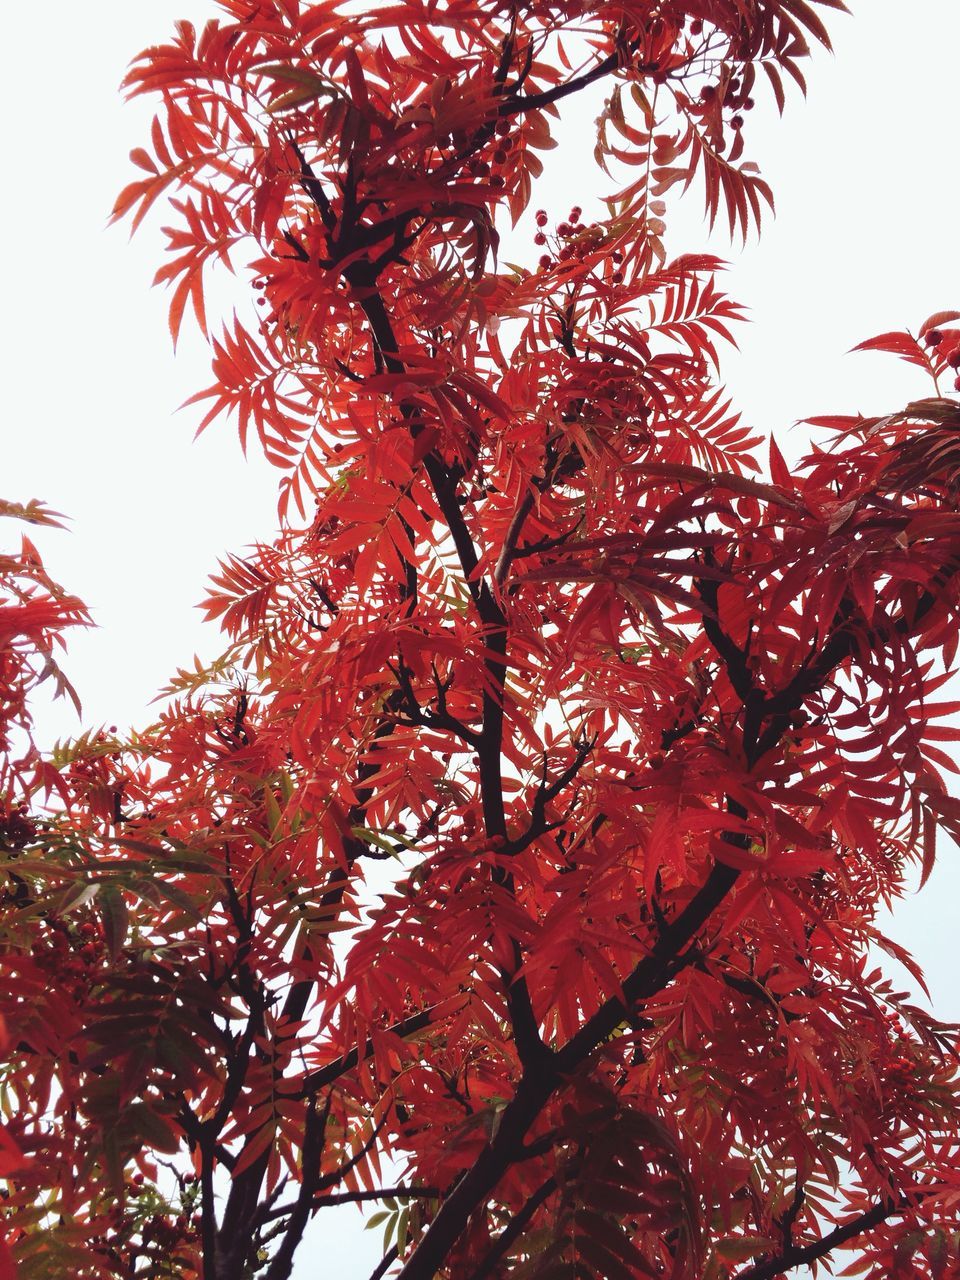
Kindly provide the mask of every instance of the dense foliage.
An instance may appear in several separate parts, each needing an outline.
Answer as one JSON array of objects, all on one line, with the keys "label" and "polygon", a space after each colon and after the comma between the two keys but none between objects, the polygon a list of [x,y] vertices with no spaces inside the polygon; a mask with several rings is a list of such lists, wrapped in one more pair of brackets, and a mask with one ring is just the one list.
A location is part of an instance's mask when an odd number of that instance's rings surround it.
[{"label": "dense foliage", "polygon": [[[818,10],[802,0],[403,0],[391,5],[219,0],[220,17],[140,55],[126,83],[160,98],[159,115],[115,212],[136,224],[165,197],[173,338],[189,310],[206,332],[205,289],[217,260],[249,280],[257,304],[210,331],[215,382],[197,395],[203,425],[231,416],[282,470],[279,536],[222,564],[205,606],[230,643],[220,661],[178,672],[157,723],[133,735],[94,731],[45,758],[32,746],[27,693],[50,673],[62,628],[86,622],[82,607],[47,579],[30,544],[0,562],[1,1013],[6,1029],[0,1169],[8,1218],[0,1275],[30,1277],[288,1278],[308,1221],[334,1203],[371,1201],[385,1239],[379,1277],[519,1280],[763,1280],[847,1249],[868,1278],[960,1275],[957,1036],[895,990],[874,962],[878,948],[912,964],[877,928],[877,911],[932,868],[937,830],[960,829],[960,807],[944,786],[957,704],[942,700],[960,638],[960,405],[946,393],[960,359],[955,313],[865,343],[916,364],[925,398],[883,419],[821,419],[812,453],[795,467],[741,424],[718,383],[717,351],[738,316],[706,255],[666,259],[665,198],[697,191],[736,235],[758,226],[772,194],[741,152],[752,98],[800,82],[809,40],[829,44]],[[528,267],[505,263],[499,241],[527,208],[567,108],[600,80],[609,94],[597,127],[597,189],[617,188],[597,220],[580,208],[536,211]],[[5,515],[52,520],[36,503]]]}]

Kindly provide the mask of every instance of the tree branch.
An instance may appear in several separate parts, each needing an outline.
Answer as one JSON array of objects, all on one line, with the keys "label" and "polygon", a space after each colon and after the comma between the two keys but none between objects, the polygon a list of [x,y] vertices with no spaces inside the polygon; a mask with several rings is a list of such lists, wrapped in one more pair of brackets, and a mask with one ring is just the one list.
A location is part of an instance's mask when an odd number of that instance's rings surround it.
[{"label": "tree branch", "polygon": [[[337,1193],[332,1195],[315,1197],[310,1204],[311,1211],[317,1211],[325,1207],[403,1197],[413,1198],[436,1199],[443,1194],[441,1189],[435,1187],[414,1185],[399,1185],[394,1187],[380,1188],[374,1190]],[[296,1211],[298,1204],[294,1203],[274,1208],[264,1215],[264,1221],[277,1219]]]},{"label": "tree branch", "polygon": [[505,97],[499,113],[503,117],[537,109],[552,104],[580,91],[618,69],[621,64],[621,56],[619,51],[615,51],[582,75],[547,90],[533,94]]},{"label": "tree branch", "polygon": [[[358,1066],[361,1059],[359,1049],[353,1049],[308,1075],[294,1097],[307,1097],[335,1081]],[[414,1034],[456,1010],[447,1007],[448,1001],[443,1004],[432,1006],[383,1029],[402,1038]],[[364,1060],[373,1053],[373,1037],[365,1041],[363,1055]]]},{"label": "tree branch", "polygon": [[821,1258],[839,1246],[878,1225],[890,1217],[902,1213],[907,1206],[905,1202],[886,1201],[878,1204],[855,1219],[836,1228],[819,1239],[808,1244],[793,1246],[774,1258],[758,1262],[737,1273],[733,1280],[770,1280],[796,1267],[807,1265]]},{"label": "tree branch", "polygon": [[557,1188],[556,1178],[550,1177],[529,1198],[493,1243],[477,1267],[470,1276],[470,1280],[482,1280],[491,1275],[494,1269],[522,1233],[538,1209]]}]

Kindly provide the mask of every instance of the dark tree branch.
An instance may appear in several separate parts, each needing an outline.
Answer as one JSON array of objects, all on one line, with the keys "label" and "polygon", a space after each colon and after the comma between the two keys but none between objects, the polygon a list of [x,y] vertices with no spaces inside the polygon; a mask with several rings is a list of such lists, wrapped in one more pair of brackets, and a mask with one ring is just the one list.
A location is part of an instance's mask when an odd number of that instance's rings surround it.
[{"label": "dark tree branch", "polygon": [[[310,1206],[311,1213],[326,1207],[354,1203],[362,1203],[391,1198],[410,1198],[437,1199],[444,1193],[437,1187],[401,1184],[397,1186],[366,1191],[347,1192],[318,1196],[311,1201]],[[281,1218],[296,1211],[297,1203],[272,1208],[264,1217],[265,1221]]]},{"label": "dark tree branch", "polygon": [[619,51],[615,51],[586,72],[581,75],[552,88],[538,93],[525,95],[511,95],[504,98],[499,114],[504,117],[542,108],[565,98],[580,91],[617,70],[621,65],[621,56]]},{"label": "dark tree branch", "polygon": [[[284,1210],[289,1218],[281,1243],[268,1268],[265,1280],[288,1280],[293,1268],[294,1257],[312,1213],[317,1184],[316,1172],[322,1155],[326,1127],[332,1103],[332,1090],[322,1109],[318,1109],[315,1098],[311,1100],[307,1110],[301,1157],[302,1178],[296,1202]],[[274,1209],[260,1215],[258,1225],[284,1214]]]},{"label": "dark tree branch", "polygon": [[[485,633],[486,667],[489,679],[482,692],[482,727],[475,746],[479,768],[481,800],[487,836],[505,843],[507,838],[502,779],[503,695],[507,666],[508,626],[506,616],[486,580],[479,576],[479,558],[459,501],[459,476],[446,467],[441,457],[431,450],[425,457],[423,463],[457,552],[464,578]],[[521,1060],[529,1063],[541,1059],[545,1050],[524,977],[515,977],[523,962],[519,942],[512,940],[513,962],[511,973],[503,972],[507,1003]],[[381,294],[369,283],[362,266],[352,269],[360,290],[360,304],[369,323],[375,345],[388,372],[401,373],[404,369],[392,323]],[[419,411],[413,406],[400,406],[415,438],[424,427]],[[509,893],[514,892],[511,874],[500,868],[493,873],[495,881]]]},{"label": "dark tree branch", "polygon": [[805,1245],[792,1246],[776,1257],[760,1261],[737,1273],[733,1280],[771,1280],[789,1270],[815,1262],[842,1244],[861,1235],[891,1217],[903,1212],[906,1207],[904,1202],[885,1201],[851,1221],[836,1228],[819,1239]]},{"label": "dark tree branch", "polygon": [[470,1280],[484,1280],[493,1274],[494,1270],[526,1228],[535,1213],[557,1188],[556,1178],[550,1177],[529,1198],[494,1242],[470,1277]]},{"label": "dark tree branch", "polygon": [[[306,1097],[335,1082],[358,1066],[361,1059],[358,1049],[352,1050],[308,1075],[293,1096]],[[398,1022],[385,1029],[402,1038],[412,1035],[438,1021],[436,1005],[431,1007]],[[371,1037],[365,1042],[363,1054],[364,1060],[373,1053],[373,1041]],[[451,1009],[443,1012],[442,1017],[455,1010]]]},{"label": "dark tree branch", "polygon": [[376,1267],[368,1280],[382,1280],[386,1273],[398,1257],[399,1249],[398,1245],[394,1243],[387,1252]]}]

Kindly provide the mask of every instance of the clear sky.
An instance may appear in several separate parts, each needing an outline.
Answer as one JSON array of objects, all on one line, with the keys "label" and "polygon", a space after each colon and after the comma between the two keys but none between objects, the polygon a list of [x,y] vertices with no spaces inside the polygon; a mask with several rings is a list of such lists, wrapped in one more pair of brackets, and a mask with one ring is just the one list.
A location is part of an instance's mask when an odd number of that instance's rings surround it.
[{"label": "clear sky", "polygon": [[[4,188],[0,219],[5,254],[2,356],[3,497],[43,499],[72,518],[69,533],[40,531],[36,540],[56,576],[91,605],[99,628],[73,641],[67,667],[83,699],[85,724],[144,722],[150,700],[176,667],[219,648],[194,607],[220,554],[270,534],[275,524],[276,474],[254,455],[244,463],[232,429],[215,427],[193,444],[196,414],[175,407],[210,380],[204,343],[188,328],[174,360],[166,327],[166,300],[148,285],[161,256],[160,211],[129,245],[125,228],[105,229],[112,198],[131,175],[126,153],[143,140],[150,113],[143,102],[123,107],[116,87],[132,54],[168,34],[178,16],[200,21],[212,11],[210,0],[52,0],[8,7],[3,19],[7,59],[2,79]],[[818,53],[809,72],[810,99],[791,98],[784,121],[762,95],[746,123],[747,148],[775,189],[778,214],[743,252],[705,231],[696,194],[672,215],[671,245],[677,252],[711,249],[732,261],[726,287],[753,315],[725,372],[748,421],[789,445],[795,419],[827,412],[888,413],[929,390],[914,372],[888,357],[843,354],[863,338],[890,328],[918,327],[930,312],[960,305],[960,184],[956,130],[956,57],[960,44],[960,3],[941,0],[850,0],[856,16],[829,15],[837,53]],[[923,894],[903,902],[891,931],[922,960],[941,1017],[960,1019],[954,955],[960,907],[960,852],[945,843],[938,869]],[[594,184],[589,131],[595,109],[573,106],[563,146],[552,154],[536,203],[562,213],[601,188]],[[337,1209],[336,1231],[315,1230],[304,1245],[296,1280],[327,1274],[364,1280],[379,1254],[373,1234],[358,1232],[359,1215]],[[74,733],[78,723],[62,704],[43,713],[45,736]]]}]

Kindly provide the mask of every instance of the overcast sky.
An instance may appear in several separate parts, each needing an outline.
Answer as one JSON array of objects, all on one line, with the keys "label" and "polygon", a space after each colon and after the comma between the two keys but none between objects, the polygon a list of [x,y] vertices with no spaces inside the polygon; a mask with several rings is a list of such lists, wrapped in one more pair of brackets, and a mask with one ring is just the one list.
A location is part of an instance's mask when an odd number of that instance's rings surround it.
[{"label": "overcast sky", "polygon": [[[220,554],[271,534],[275,524],[276,474],[254,456],[244,463],[231,428],[214,428],[193,444],[197,415],[174,409],[210,379],[203,340],[189,329],[174,360],[166,328],[166,300],[148,287],[163,245],[157,216],[128,244],[126,228],[105,229],[112,198],[131,176],[127,152],[143,141],[150,114],[143,102],[123,107],[116,87],[130,56],[168,34],[178,16],[201,22],[211,11],[209,0],[48,0],[46,4],[8,6],[3,16],[7,63],[2,80],[5,188],[0,218],[6,248],[2,402],[4,449],[3,498],[41,498],[72,517],[69,533],[40,532],[37,541],[56,576],[91,605],[99,628],[72,641],[67,667],[82,696],[86,724],[144,722],[150,700],[177,666],[218,650],[218,636],[201,625],[195,606]],[[789,443],[788,428],[799,418],[824,412],[888,412],[929,391],[915,372],[887,357],[843,354],[859,340],[890,328],[915,328],[933,311],[960,306],[956,58],[960,43],[960,5],[954,0],[911,0],[908,21],[902,0],[851,0],[855,16],[830,15],[836,55],[818,54],[809,74],[810,99],[792,98],[783,122],[765,99],[747,119],[747,151],[774,186],[778,211],[760,243],[741,251],[706,233],[696,195],[672,219],[675,250],[711,249],[732,260],[727,289],[750,309],[754,322],[741,331],[741,351],[726,362],[727,379],[750,423]],[[939,869],[924,893],[903,903],[892,931],[922,960],[941,1016],[960,1018],[955,972],[960,854],[945,845]],[[592,169],[589,104],[567,109],[571,122],[534,201],[563,213],[573,201],[586,205]],[[338,1232],[313,1232],[295,1275],[301,1280],[323,1273],[364,1280],[379,1253],[374,1237],[355,1231],[356,1214],[338,1211]],[[43,713],[47,736],[77,731],[66,708]]]}]

